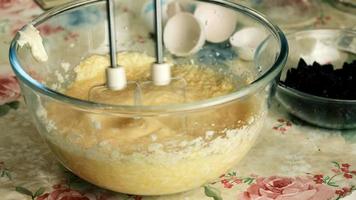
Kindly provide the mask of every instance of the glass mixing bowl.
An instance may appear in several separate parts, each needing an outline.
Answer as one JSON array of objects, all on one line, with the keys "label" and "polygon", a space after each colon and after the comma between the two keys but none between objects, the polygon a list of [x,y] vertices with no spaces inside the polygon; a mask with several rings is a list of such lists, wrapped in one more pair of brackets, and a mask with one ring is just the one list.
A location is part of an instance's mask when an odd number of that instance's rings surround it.
[{"label": "glass mixing bowl", "polygon": [[345,11],[351,14],[355,14],[356,12],[356,1],[354,0],[334,0],[332,1],[328,1],[328,3],[329,3],[336,8],[342,10],[340,11]]},{"label": "glass mixing bowl", "polygon": [[[104,188],[119,192],[143,195],[156,195],[176,193],[193,189],[213,180],[231,168],[241,160],[252,146],[260,131],[267,114],[268,104],[288,55],[288,46],[282,31],[258,13],[245,7],[224,0],[203,0],[204,4],[213,5],[214,9],[223,7],[236,17],[236,30],[246,27],[256,27],[265,33],[266,41],[259,38],[260,44],[255,46],[254,60],[248,61],[240,59],[238,50],[232,47],[228,41],[217,43],[206,43],[198,53],[185,57],[173,56],[165,52],[167,59],[176,64],[194,63],[199,65],[199,69],[210,69],[225,77],[231,76],[238,81],[234,90],[226,94],[197,101],[158,105],[115,105],[94,102],[65,95],[66,88],[81,74],[76,74],[76,66],[90,56],[99,54],[104,55],[108,54],[108,45],[105,6],[105,1],[95,0],[86,0],[67,4],[44,13],[30,23],[40,31],[49,59],[45,62],[39,62],[34,59],[28,46],[18,46],[19,34],[15,36],[10,48],[10,60],[14,71],[18,77],[27,106],[40,134],[63,165],[81,178]],[[154,41],[148,24],[150,15],[146,15],[150,7],[143,1],[117,1],[117,50],[136,55],[134,62],[138,62],[146,56],[154,56]],[[188,12],[193,12],[201,1],[182,1],[181,7]],[[197,76],[198,81],[204,83],[210,80]]]},{"label": "glass mixing bowl", "polygon": [[[273,22],[283,29],[288,30],[302,29],[310,26],[315,22],[320,15],[321,10],[320,7],[320,0],[253,0],[249,1],[239,0],[239,2],[267,15]],[[279,14],[283,11],[283,15]]]},{"label": "glass mixing bowl", "polygon": [[[352,30],[334,29],[315,29],[313,30],[301,31],[293,33],[287,36],[290,47],[289,57],[285,68],[284,68],[281,76],[281,80],[285,80],[288,69],[297,67],[299,59],[303,57],[310,66],[315,61],[322,64],[331,63],[335,69],[340,69],[345,61],[349,63],[356,59],[355,50],[356,32]],[[285,108],[293,115],[302,120],[314,125],[321,127],[335,129],[345,129],[356,128],[356,100],[345,100],[322,97],[306,93],[287,86],[283,83],[279,83],[276,97]]]}]

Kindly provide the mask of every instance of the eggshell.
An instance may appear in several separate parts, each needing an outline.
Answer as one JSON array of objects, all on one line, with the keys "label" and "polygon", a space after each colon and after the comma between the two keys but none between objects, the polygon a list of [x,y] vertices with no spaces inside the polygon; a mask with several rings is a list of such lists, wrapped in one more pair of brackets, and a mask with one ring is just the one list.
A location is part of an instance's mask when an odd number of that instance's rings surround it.
[{"label": "eggshell", "polygon": [[267,35],[267,33],[263,30],[259,28],[255,27],[248,27],[242,29],[238,31],[232,36],[230,37],[230,41],[231,45],[237,49],[239,54],[240,58],[244,60],[253,60],[255,52],[258,46],[259,45],[260,45],[262,41],[266,39]]},{"label": "eggshell", "polygon": [[232,34],[235,30],[236,25],[237,21],[237,13],[232,10],[221,6],[204,3],[199,3],[193,15],[204,25],[204,28],[207,41],[214,43],[222,42],[228,39]]},{"label": "eggshell", "polygon": [[181,12],[169,19],[164,29],[163,38],[165,46],[172,54],[179,56],[186,56],[195,53],[201,49],[205,42],[205,34],[203,30],[203,25],[190,13],[185,12]]}]

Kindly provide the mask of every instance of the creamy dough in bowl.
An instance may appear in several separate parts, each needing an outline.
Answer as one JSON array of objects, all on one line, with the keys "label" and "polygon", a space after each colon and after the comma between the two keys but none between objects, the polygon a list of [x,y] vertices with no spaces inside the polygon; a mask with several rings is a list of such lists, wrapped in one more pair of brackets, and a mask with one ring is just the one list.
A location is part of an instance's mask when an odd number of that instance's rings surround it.
[{"label": "creamy dough in bowl", "polygon": [[[125,193],[145,195],[157,195],[181,192],[200,186],[218,177],[236,164],[247,152],[253,144],[263,124],[263,119],[266,113],[264,90],[257,94],[252,95],[220,105],[204,109],[178,113],[147,116],[133,116],[117,113],[96,113],[88,111],[75,109],[66,104],[56,103],[43,103],[38,107],[37,114],[44,123],[48,133],[45,137],[50,146],[63,164],[80,177],[99,186],[112,190]],[[233,77],[211,69],[189,64],[172,66],[173,77],[184,78],[186,84],[184,88],[185,94],[184,98],[179,92],[181,85],[165,88],[143,89],[142,105],[151,105],[174,104],[184,102],[194,102],[224,95],[235,91],[237,87]],[[65,94],[77,98],[87,100],[89,91],[93,86],[105,83],[105,69],[109,64],[108,56],[94,55],[82,61],[75,69],[77,79],[65,90]],[[131,53],[118,53],[119,64],[125,67],[128,80],[150,80],[150,66],[155,60],[145,54]],[[95,95],[91,100],[115,104],[132,105],[134,100],[131,89],[120,92]]]}]

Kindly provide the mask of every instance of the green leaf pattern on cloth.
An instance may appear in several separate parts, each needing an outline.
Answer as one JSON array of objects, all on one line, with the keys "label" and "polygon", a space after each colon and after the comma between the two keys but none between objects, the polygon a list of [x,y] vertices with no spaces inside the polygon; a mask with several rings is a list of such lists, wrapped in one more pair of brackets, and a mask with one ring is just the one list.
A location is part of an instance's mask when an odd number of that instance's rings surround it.
[{"label": "green leaf pattern on cloth", "polygon": [[204,187],[204,191],[205,195],[214,199],[215,200],[222,200],[221,193],[219,190],[211,186],[207,185],[205,186]]}]

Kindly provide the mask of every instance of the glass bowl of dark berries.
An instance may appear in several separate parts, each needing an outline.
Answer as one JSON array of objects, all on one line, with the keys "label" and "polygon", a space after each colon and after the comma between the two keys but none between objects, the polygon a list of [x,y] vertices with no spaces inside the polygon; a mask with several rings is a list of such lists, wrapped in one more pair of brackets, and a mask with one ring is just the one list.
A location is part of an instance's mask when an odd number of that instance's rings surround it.
[{"label": "glass bowl of dark berries", "polygon": [[317,30],[310,30],[293,33],[287,36],[290,47],[290,54],[285,69],[283,70],[277,91],[276,98],[291,114],[302,120],[314,125],[321,127],[335,129],[349,129],[356,128],[356,31],[335,29],[319,29]]}]

